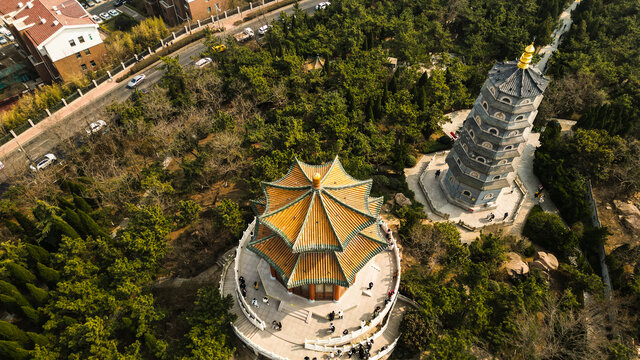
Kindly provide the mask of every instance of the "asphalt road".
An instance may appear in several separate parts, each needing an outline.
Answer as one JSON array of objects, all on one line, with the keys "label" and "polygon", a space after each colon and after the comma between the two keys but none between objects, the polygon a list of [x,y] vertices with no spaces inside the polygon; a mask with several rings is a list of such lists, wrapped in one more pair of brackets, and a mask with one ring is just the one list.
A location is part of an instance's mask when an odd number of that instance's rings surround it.
[{"label": "asphalt road", "polygon": [[[64,155],[60,149],[60,145],[67,141],[71,141],[79,145],[89,140],[84,128],[92,122],[103,118],[108,124],[110,120],[105,118],[105,107],[114,102],[121,102],[127,99],[134,92],[126,87],[128,78],[102,97],[87,104],[58,122],[57,124],[45,130],[27,143],[20,144],[22,148],[9,154],[1,160],[6,167],[0,171],[0,195],[11,183],[12,179],[27,176],[31,173],[29,169],[29,158],[35,160],[43,155],[51,152],[55,154],[60,161],[64,161]],[[242,24],[237,27],[227,26],[228,30],[220,35],[225,36],[235,33],[246,27],[250,27],[256,30],[262,25],[269,23],[278,18],[281,12],[293,13],[293,6],[290,5]],[[185,47],[173,53],[172,58],[179,54],[179,61],[182,66],[188,67],[198,60],[205,47],[202,40]],[[144,89],[151,87],[161,79],[164,73],[157,63],[141,72],[146,75],[146,80],[137,88]],[[302,10],[308,13],[313,13],[317,4],[323,0],[307,0],[300,4]]]}]

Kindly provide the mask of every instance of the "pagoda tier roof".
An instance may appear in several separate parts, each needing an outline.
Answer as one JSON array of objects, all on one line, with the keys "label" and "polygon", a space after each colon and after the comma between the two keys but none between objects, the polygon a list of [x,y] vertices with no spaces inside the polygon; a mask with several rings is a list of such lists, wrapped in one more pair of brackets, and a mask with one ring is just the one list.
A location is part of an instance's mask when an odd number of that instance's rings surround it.
[{"label": "pagoda tier roof", "polygon": [[333,161],[320,165],[305,164],[297,159],[284,177],[276,181],[262,183],[264,198],[250,202],[258,217],[258,226],[248,247],[262,257],[279,272],[288,287],[317,283],[323,283],[348,286],[353,282],[355,275],[371,258],[385,249],[387,244],[378,231],[377,222],[383,198],[370,198],[371,180],[357,180],[348,175],[337,157]]}]

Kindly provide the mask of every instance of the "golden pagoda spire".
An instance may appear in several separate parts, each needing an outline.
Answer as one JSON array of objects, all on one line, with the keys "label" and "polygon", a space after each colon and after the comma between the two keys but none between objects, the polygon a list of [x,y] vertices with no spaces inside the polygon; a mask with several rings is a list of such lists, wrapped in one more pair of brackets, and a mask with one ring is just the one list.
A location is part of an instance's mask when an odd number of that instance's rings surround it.
[{"label": "golden pagoda spire", "polygon": [[313,177],[312,181],[313,185],[313,188],[317,189],[320,188],[321,179],[321,175],[320,174],[316,172]]},{"label": "golden pagoda spire", "polygon": [[526,47],[524,52],[521,57],[517,66],[522,69],[524,69],[528,68],[528,67],[531,62],[535,49],[535,48],[532,42],[531,44]]}]

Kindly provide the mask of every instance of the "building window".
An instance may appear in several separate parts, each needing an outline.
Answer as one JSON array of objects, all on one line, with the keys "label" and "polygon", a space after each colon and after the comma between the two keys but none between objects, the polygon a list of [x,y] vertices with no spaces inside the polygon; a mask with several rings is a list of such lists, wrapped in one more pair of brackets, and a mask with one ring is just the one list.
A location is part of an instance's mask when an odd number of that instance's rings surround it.
[{"label": "building window", "polygon": [[480,127],[480,126],[482,122],[481,123],[481,118],[479,116],[475,116],[474,119],[475,120],[477,125]]},{"label": "building window", "polygon": [[460,166],[461,164],[461,160],[460,159],[456,159],[457,164]]},{"label": "building window", "polygon": [[207,7],[207,12],[210,13],[211,13],[211,7]]},{"label": "building window", "polygon": [[82,56],[81,52],[77,52],[79,53],[76,53],[76,57],[79,58],[83,57]]},{"label": "building window", "polygon": [[475,135],[473,131],[474,130],[469,130],[469,134],[472,139],[475,139]]},{"label": "building window", "polygon": [[83,71],[87,70],[87,68],[86,64],[81,64],[81,68]]},{"label": "building window", "polygon": [[493,198],[494,196],[494,194],[490,193],[488,194],[486,194],[483,198],[483,200],[488,200]]},{"label": "building window", "polygon": [[506,145],[504,149],[505,151],[513,149],[513,146],[509,145],[507,147]]},{"label": "building window", "polygon": [[490,133],[497,136],[499,132],[496,128],[491,128],[489,129],[489,133]]},{"label": "building window", "polygon": [[479,162],[484,163],[482,164],[486,163],[486,159],[483,157],[479,156],[475,159]]},{"label": "building window", "polygon": [[462,195],[469,197],[471,197],[471,194],[468,190],[464,190],[462,193]]},{"label": "building window", "polygon": [[519,133],[519,131],[515,130],[516,131],[512,131],[509,135],[513,137],[513,136],[517,136]]},{"label": "building window", "polygon": [[489,89],[490,93],[495,96],[495,88],[492,86],[490,86]]},{"label": "building window", "polygon": [[516,117],[515,120],[516,121],[520,121],[525,119],[524,115],[520,115]]},{"label": "building window", "polygon": [[498,176],[494,176],[493,180],[499,180],[500,179],[500,175],[496,175]]},{"label": "building window", "polygon": [[494,117],[500,120],[505,120],[506,118],[505,114],[501,112],[496,112],[494,115]]},{"label": "building window", "polygon": [[507,160],[503,160],[505,159],[501,160],[498,162],[498,165],[502,165],[507,164]]},{"label": "building window", "polygon": [[521,104],[523,105],[530,104],[531,102],[531,100],[530,99],[526,99],[522,101]]},{"label": "building window", "polygon": [[452,176],[450,176],[449,179],[450,184],[453,184],[454,182],[454,177]]},{"label": "building window", "polygon": [[70,47],[71,46],[76,46],[75,40],[73,39],[69,40]]},{"label": "building window", "polygon": [[91,54],[90,49],[87,49],[84,51],[86,55],[90,55]]},{"label": "building window", "polygon": [[488,149],[492,149],[491,150],[493,149],[493,145],[491,143],[487,142],[483,142],[482,145],[484,147]]},{"label": "building window", "polygon": [[91,60],[90,63],[92,67],[95,67],[96,65],[95,61],[93,60]]},{"label": "building window", "polygon": [[462,146],[465,152],[468,152],[468,148],[467,144],[463,144]]},{"label": "building window", "polygon": [[78,37],[79,44],[80,43],[84,43],[85,41],[84,37],[82,36]]},{"label": "building window", "polygon": [[486,110],[484,111],[488,111],[488,105],[486,101],[484,102],[482,102],[482,107]]},{"label": "building window", "polygon": [[471,176],[475,178],[479,178],[479,173],[475,171],[471,171],[470,173],[470,177]]},{"label": "building window", "polygon": [[510,104],[511,104],[511,99],[508,97],[504,97],[499,100],[505,103]]}]

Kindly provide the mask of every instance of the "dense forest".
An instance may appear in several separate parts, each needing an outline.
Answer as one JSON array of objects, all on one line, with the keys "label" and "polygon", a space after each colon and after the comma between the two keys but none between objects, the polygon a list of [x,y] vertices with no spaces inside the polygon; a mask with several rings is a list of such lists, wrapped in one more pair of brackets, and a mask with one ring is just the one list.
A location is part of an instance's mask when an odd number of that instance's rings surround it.
[{"label": "dense forest", "polygon": [[[335,0],[330,7],[311,16],[298,9],[293,16],[282,15],[265,37],[242,45],[207,34],[205,55],[215,61],[204,69],[181,67],[175,58],[162,58],[166,74],[157,87],[108,108],[113,123],[108,133],[93,135],[82,147],[66,144],[66,166],[15,184],[0,202],[3,240],[0,251],[0,302],[8,320],[0,323],[0,355],[10,358],[65,359],[231,359],[235,345],[229,332],[231,298],[221,298],[214,288],[185,289],[179,300],[153,288],[158,277],[191,277],[207,269],[234,244],[250,218],[247,201],[260,193],[259,182],[282,177],[295,157],[309,163],[319,163],[339,156],[347,171],[356,178],[374,178],[373,192],[388,198],[399,191],[413,199],[401,170],[414,165],[419,155],[452,145],[440,129],[446,112],[470,107],[493,62],[518,57],[527,43],[546,44],[567,1],[441,0],[403,1]],[[429,359],[472,358],[489,354],[512,359],[596,358],[626,359],[629,355],[629,334],[638,333],[638,327],[625,327],[605,316],[601,279],[576,249],[606,236],[578,223],[585,215],[583,208],[560,210],[572,227],[568,229],[557,215],[532,212],[525,230],[535,245],[556,253],[562,265],[552,287],[545,275],[536,272],[520,279],[507,279],[498,269],[508,250],[530,257],[535,250],[531,242],[498,234],[484,234],[470,246],[461,245],[459,232],[452,223],[425,225],[422,206],[392,208],[392,214],[400,219],[400,240],[405,252],[417,262],[403,276],[402,291],[423,307],[407,314],[397,357],[420,354]],[[621,135],[631,128],[613,124],[601,131],[597,114],[631,111],[602,103],[572,141],[562,141],[555,125],[546,126],[540,158],[546,153],[553,160],[599,143],[598,151],[582,152],[566,162],[572,167],[559,175],[550,173],[551,165],[536,159],[536,169],[554,197],[575,194],[558,190],[548,179],[580,180],[594,172],[602,182],[623,171],[609,168],[614,164],[627,164],[615,152],[633,145]],[[563,49],[549,69],[555,79],[576,76],[564,62],[569,49]],[[595,3],[585,0],[579,9],[586,22],[617,13],[587,11],[582,7]],[[609,98],[626,99],[612,81],[603,90]],[[565,43],[585,48],[572,28]],[[401,66],[393,70],[387,57],[397,57]],[[211,50],[223,41],[228,48],[222,53]],[[324,64],[312,69],[317,58]],[[594,300],[587,305],[584,293]]]}]

